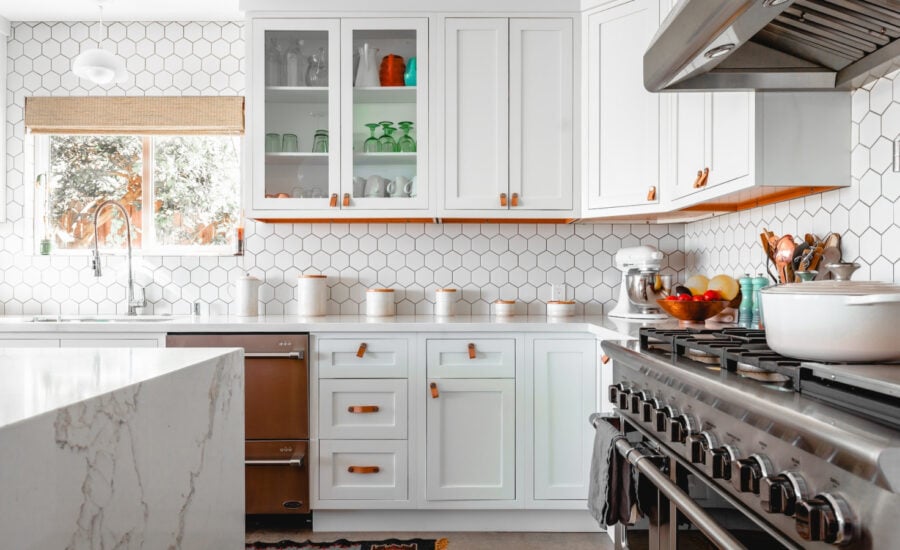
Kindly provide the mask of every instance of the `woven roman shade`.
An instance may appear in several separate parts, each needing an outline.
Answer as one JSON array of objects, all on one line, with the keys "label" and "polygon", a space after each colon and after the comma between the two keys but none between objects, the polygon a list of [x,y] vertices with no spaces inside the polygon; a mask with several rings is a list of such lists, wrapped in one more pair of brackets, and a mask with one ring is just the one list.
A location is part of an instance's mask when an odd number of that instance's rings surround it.
[{"label": "woven roman shade", "polygon": [[27,97],[25,107],[25,124],[27,129],[36,134],[49,134],[182,135],[189,134],[238,135],[244,133],[244,98],[240,96],[191,96],[183,97],[134,96],[130,97]]}]

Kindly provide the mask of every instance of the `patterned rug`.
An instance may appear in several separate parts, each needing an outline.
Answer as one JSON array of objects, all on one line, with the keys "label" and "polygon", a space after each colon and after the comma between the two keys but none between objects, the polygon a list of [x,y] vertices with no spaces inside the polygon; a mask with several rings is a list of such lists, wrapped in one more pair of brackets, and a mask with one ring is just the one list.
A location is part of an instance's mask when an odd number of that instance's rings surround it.
[{"label": "patterned rug", "polygon": [[447,550],[449,544],[446,538],[436,540],[432,539],[416,539],[402,540],[392,539],[377,541],[349,541],[344,539],[326,543],[320,542],[295,542],[286,540],[275,543],[267,543],[259,542],[246,544],[246,550],[264,550],[268,549],[287,550]]}]

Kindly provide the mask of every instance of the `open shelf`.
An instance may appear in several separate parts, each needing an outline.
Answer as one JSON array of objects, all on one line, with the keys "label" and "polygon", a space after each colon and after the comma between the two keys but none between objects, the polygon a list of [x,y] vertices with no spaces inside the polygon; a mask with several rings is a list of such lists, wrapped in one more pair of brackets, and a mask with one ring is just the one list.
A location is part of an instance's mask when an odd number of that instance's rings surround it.
[{"label": "open shelf", "polygon": [[327,103],[328,99],[328,87],[288,86],[267,86],[265,89],[265,98],[267,102],[282,103]]},{"label": "open shelf", "polygon": [[329,153],[294,152],[283,152],[279,153],[265,153],[266,164],[292,164],[325,165],[328,163]]},{"label": "open shelf", "polygon": [[417,153],[412,153],[403,152],[399,153],[354,153],[354,165],[414,165],[417,160]]},{"label": "open shelf", "polygon": [[414,86],[389,86],[387,87],[354,87],[353,92],[354,102],[358,104],[361,103],[416,103],[416,92],[417,88]]}]

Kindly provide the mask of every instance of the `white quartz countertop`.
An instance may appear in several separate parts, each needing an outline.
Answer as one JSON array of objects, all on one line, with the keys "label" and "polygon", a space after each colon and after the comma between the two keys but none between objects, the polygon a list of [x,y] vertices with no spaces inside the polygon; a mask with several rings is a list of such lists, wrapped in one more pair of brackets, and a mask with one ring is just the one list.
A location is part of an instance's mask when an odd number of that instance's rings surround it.
[{"label": "white quartz countertop", "polygon": [[9,348],[0,350],[0,429],[25,420],[130,386],[231,353],[236,353],[241,350],[228,348],[182,349],[28,349]]},{"label": "white quartz countertop", "polygon": [[[0,316],[0,335],[7,333],[86,333],[94,332],[143,333],[224,332],[565,332],[591,333],[603,338],[636,337],[638,329],[643,326],[677,326],[677,321],[671,320],[650,322],[632,321],[601,316],[578,316],[562,318],[550,318],[543,316],[516,316],[505,318],[490,316],[457,316],[445,318],[432,316],[401,316],[380,318],[352,315],[313,317],[302,317],[295,315],[269,315],[254,317],[220,316],[172,316],[161,321],[158,315],[147,321],[136,320],[105,322],[33,322],[34,316]],[[64,320],[78,316],[63,316]]]}]

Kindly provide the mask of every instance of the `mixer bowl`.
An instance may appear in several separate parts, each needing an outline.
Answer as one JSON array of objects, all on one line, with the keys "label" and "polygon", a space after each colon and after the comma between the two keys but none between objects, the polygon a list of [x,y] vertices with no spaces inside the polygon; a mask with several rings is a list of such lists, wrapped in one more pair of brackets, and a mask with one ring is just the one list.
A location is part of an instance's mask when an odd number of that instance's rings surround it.
[{"label": "mixer bowl", "polygon": [[658,300],[665,297],[659,275],[658,271],[654,270],[646,270],[644,271],[632,270],[625,274],[623,283],[626,289],[628,298],[631,303],[646,313],[659,311]]}]

